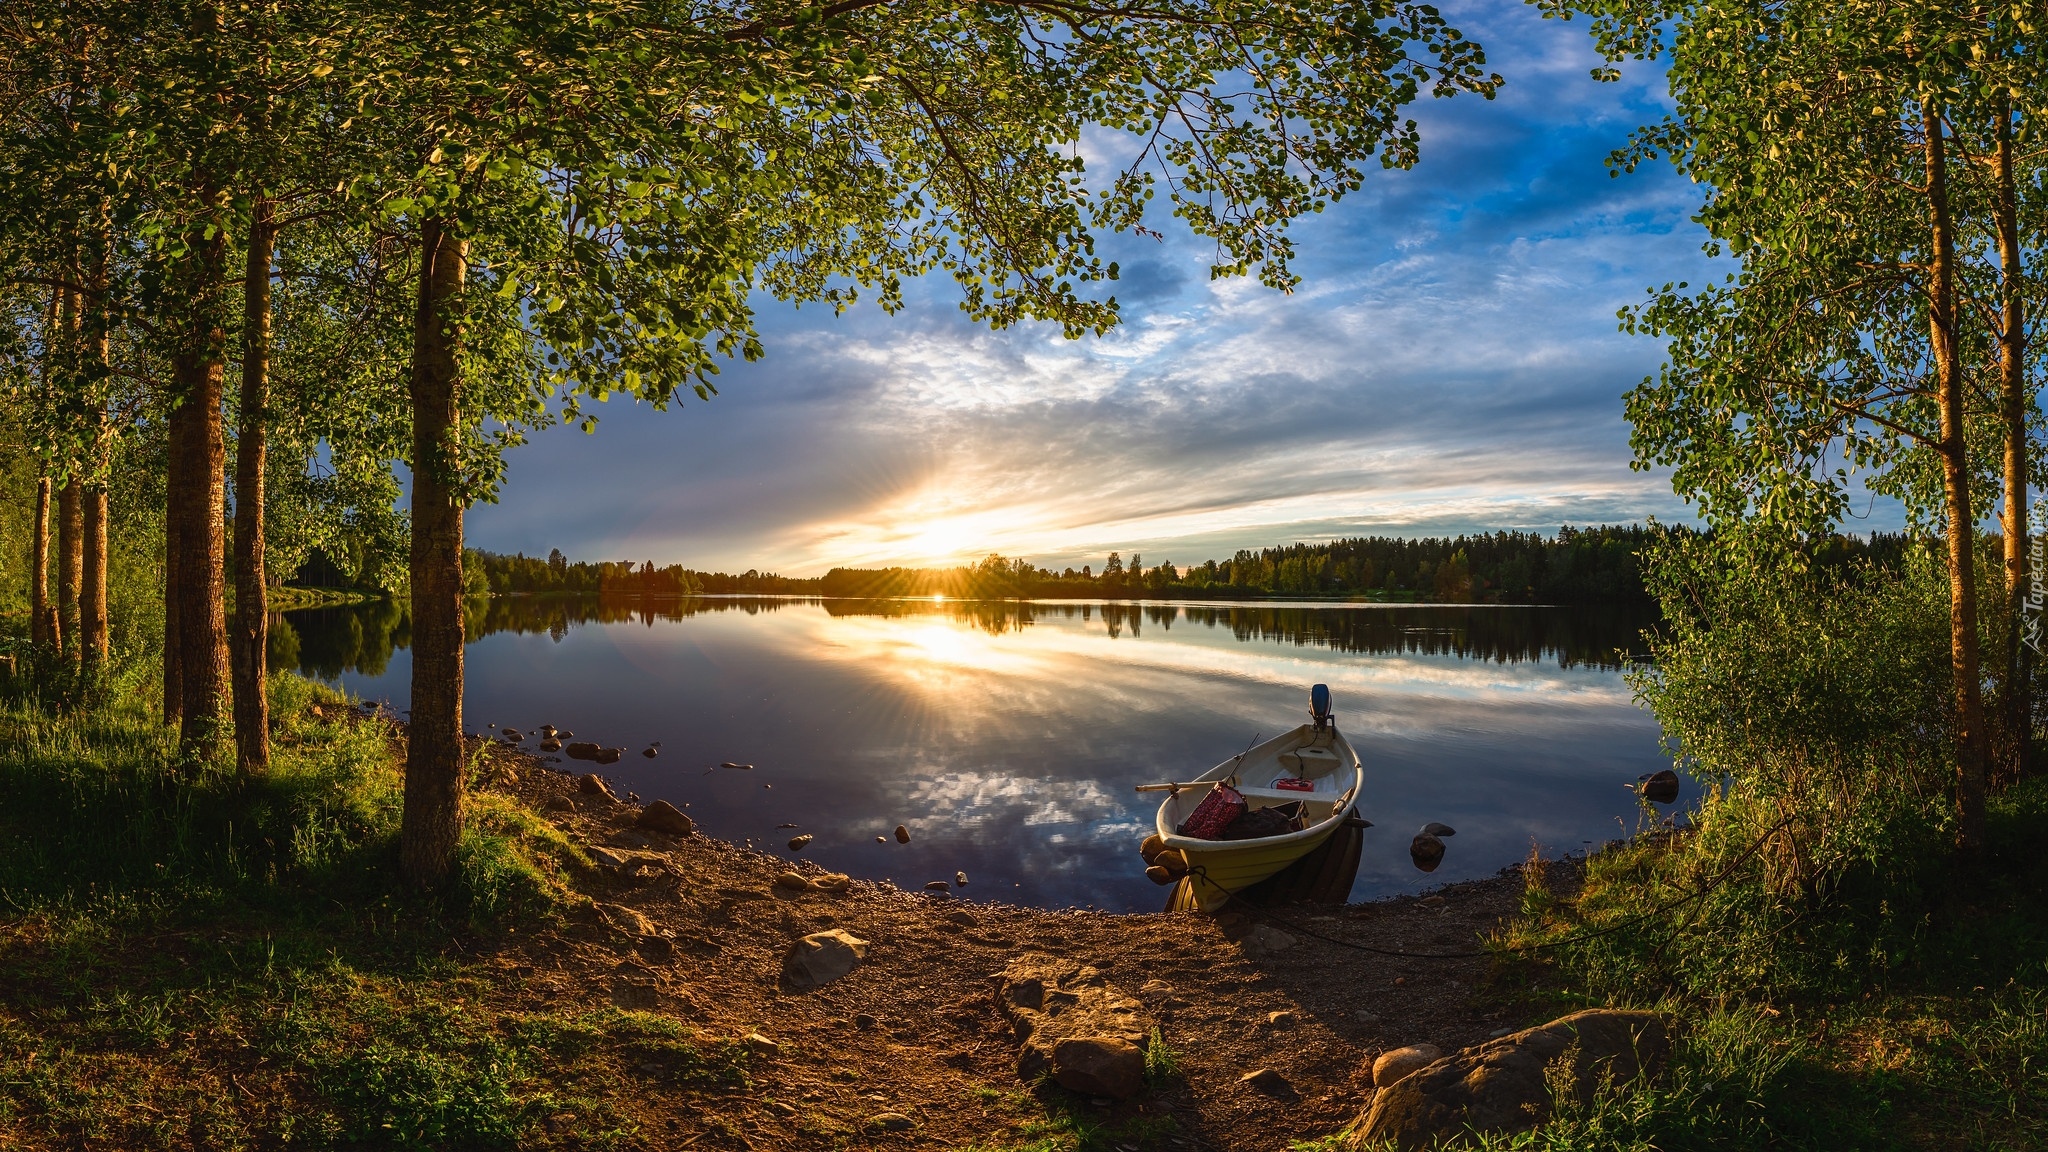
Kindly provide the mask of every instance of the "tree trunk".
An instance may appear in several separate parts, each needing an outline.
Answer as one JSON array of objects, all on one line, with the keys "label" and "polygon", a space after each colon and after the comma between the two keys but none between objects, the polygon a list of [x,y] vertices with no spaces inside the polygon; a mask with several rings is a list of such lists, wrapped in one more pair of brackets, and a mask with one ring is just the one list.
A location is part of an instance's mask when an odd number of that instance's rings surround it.
[{"label": "tree trunk", "polygon": [[81,483],[73,477],[58,492],[58,582],[57,611],[62,647],[75,658],[80,654],[80,598],[83,570]]},{"label": "tree trunk", "polygon": [[163,586],[164,635],[162,703],[163,722],[168,725],[180,720],[183,708],[182,674],[183,662],[183,630],[179,611],[180,579],[179,561],[182,545],[183,504],[185,499],[184,425],[190,418],[188,410],[181,406],[171,412],[166,427],[166,497],[164,527]]},{"label": "tree trunk", "polygon": [[2004,578],[2008,619],[2004,701],[2005,723],[2011,745],[2010,775],[2023,776],[2032,772],[2031,650],[2025,641],[2030,582],[2027,416],[2030,406],[2025,371],[2026,336],[2023,291],[2023,260],[2019,237],[2013,129],[2009,99],[2001,99],[1996,154],[1997,202],[1997,241],[2001,271],[2002,323],[1999,335],[2001,415],[2004,435],[2002,532],[2004,540]]},{"label": "tree trunk", "polygon": [[[89,462],[92,478],[84,488],[83,515],[83,583],[80,606],[82,658],[90,669],[102,666],[111,651],[107,602],[108,491],[106,485],[106,415],[104,395],[94,392],[94,427]],[[110,326],[107,311],[107,233],[103,225],[94,264],[88,334],[96,366],[104,375],[109,363]]]},{"label": "tree trunk", "polygon": [[49,598],[48,580],[52,482],[47,475],[38,476],[31,554],[31,641],[39,646],[54,646],[58,643],[57,628]]},{"label": "tree trunk", "polygon": [[[181,742],[189,751],[209,744],[219,736],[227,681],[226,622],[224,612],[224,446],[221,408],[225,368],[218,351],[224,336],[218,329],[202,323],[189,346],[174,357],[174,371],[181,395],[182,441],[177,449],[183,459],[179,478],[177,586],[181,693]],[[203,262],[207,268],[217,267],[217,259]]]},{"label": "tree trunk", "polygon": [[1932,258],[1928,287],[1930,323],[1941,425],[1941,453],[1945,492],[1945,530],[1951,606],[1951,662],[1956,714],[1958,843],[1967,852],[1981,851],[1985,827],[1986,769],[1984,718],[1981,694],[1974,559],[1974,528],[1969,490],[1970,476],[1963,392],[1955,318],[1954,243],[1948,197],[1943,127],[1939,110],[1930,102],[1923,104]]},{"label": "tree trunk", "polygon": [[463,821],[462,741],[463,639],[462,505],[458,486],[457,420],[460,384],[461,316],[467,246],[447,222],[431,218],[423,223],[421,265],[410,382],[413,419],[411,578],[412,626],[412,697],[400,846],[402,871],[415,886],[434,887],[446,881],[453,869]]},{"label": "tree trunk", "polygon": [[82,658],[89,669],[103,666],[109,653],[109,623],[107,603],[107,544],[108,492],[104,485],[96,482],[83,489],[83,576],[80,604],[80,649]]},{"label": "tree trunk", "polygon": [[268,622],[264,556],[266,437],[268,398],[267,387],[271,310],[271,270],[275,233],[270,203],[259,197],[253,207],[244,282],[244,338],[235,488],[235,531],[236,605],[232,641],[234,717],[238,771],[251,775],[267,772],[269,761],[266,645]]}]

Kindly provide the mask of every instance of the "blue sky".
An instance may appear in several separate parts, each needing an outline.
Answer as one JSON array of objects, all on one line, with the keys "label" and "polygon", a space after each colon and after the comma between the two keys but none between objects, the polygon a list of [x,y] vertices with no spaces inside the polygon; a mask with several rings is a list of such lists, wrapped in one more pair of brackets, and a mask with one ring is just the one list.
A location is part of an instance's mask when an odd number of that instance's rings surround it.
[{"label": "blue sky", "polygon": [[1286,296],[1246,281],[1209,282],[1207,246],[1166,222],[1164,241],[1117,238],[1126,325],[1106,338],[1069,342],[1046,325],[990,334],[960,316],[948,283],[920,284],[898,316],[763,304],[764,362],[730,367],[716,399],[659,413],[627,404],[604,405],[596,434],[552,428],[514,455],[501,503],[471,513],[470,542],[491,550],[682,563],[694,568],[816,574],[833,565],[946,564],[997,551],[1055,567],[1100,561],[1111,549],[1186,564],[1261,545],[1371,533],[1406,535],[1686,517],[1663,474],[1632,472],[1620,396],[1660,363],[1658,344],[1616,332],[1615,310],[1641,300],[1647,287],[1710,274],[1696,224],[1697,189],[1662,165],[1611,179],[1603,160],[1637,126],[1663,117],[1662,76],[1637,66],[1620,83],[1596,83],[1585,24],[1544,20],[1520,3],[1474,3],[1444,9],[1509,81],[1494,102],[1467,96],[1418,104],[1423,160],[1412,172],[1370,171],[1365,189],[1296,229],[1303,286]]}]

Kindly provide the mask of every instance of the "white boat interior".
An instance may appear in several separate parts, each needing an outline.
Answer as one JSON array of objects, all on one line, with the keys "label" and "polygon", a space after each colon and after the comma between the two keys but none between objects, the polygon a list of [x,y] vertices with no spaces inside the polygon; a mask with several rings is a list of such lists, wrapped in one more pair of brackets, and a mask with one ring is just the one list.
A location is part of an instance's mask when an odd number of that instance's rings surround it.
[{"label": "white boat interior", "polygon": [[[1306,806],[1307,827],[1294,835],[1305,835],[1350,806],[1359,784],[1358,759],[1334,727],[1305,724],[1218,765],[1169,795],[1161,807],[1158,824],[1159,833],[1177,841],[1183,839],[1174,833],[1208,794],[1213,782],[1231,783],[1251,810],[1301,802]],[[1292,789],[1278,786],[1282,780],[1298,785]]]}]

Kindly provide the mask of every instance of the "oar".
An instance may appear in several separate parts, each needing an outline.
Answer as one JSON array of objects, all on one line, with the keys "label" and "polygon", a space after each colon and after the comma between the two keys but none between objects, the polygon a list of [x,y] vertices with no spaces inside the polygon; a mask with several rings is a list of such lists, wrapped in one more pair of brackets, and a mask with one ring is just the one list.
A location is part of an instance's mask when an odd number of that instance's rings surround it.
[{"label": "oar", "polygon": [[1216,783],[1216,781],[1197,781],[1193,782],[1171,782],[1165,783],[1143,784],[1136,786],[1135,791],[1142,793],[1146,792],[1167,791],[1176,792],[1181,789],[1197,787]]}]

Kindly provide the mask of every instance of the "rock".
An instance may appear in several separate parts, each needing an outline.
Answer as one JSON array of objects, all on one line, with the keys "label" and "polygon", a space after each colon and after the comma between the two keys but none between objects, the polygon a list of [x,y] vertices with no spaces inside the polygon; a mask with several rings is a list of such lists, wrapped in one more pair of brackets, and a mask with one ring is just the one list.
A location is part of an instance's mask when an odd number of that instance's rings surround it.
[{"label": "rock", "polygon": [[1139,995],[1170,995],[1174,990],[1171,985],[1161,980],[1155,978],[1146,981],[1139,989]]},{"label": "rock", "polygon": [[1154,865],[1148,867],[1145,871],[1146,877],[1154,883],[1162,886],[1175,883],[1177,879],[1175,875],[1162,866]]},{"label": "rock", "polygon": [[1665,769],[1653,774],[1648,774],[1640,778],[1638,788],[1640,794],[1645,800],[1660,804],[1670,804],[1676,801],[1680,785],[1680,778],[1673,769]]},{"label": "rock", "polygon": [[560,751],[562,746],[559,741],[552,739],[545,739],[538,745],[541,751],[550,753]]},{"label": "rock", "polygon": [[1261,1092],[1272,1095],[1285,1095],[1292,1093],[1292,1086],[1285,1076],[1271,1068],[1261,1068],[1241,1076],[1239,1082]]},{"label": "rock", "polygon": [[750,770],[755,766],[749,763],[738,763],[729,761],[721,763],[720,768],[739,770]]},{"label": "rock", "polygon": [[1428,1064],[1379,1091],[1356,1128],[1354,1137],[1361,1145],[1392,1141],[1401,1149],[1423,1148],[1469,1128],[1484,1132],[1524,1131],[1547,1119],[1551,1105],[1550,1066],[1569,1059],[1558,1080],[1589,1105],[1603,1081],[1621,1085],[1659,1074],[1669,1054],[1669,1037],[1663,1018],[1653,1012],[1594,1008],[1469,1048]]},{"label": "rock", "polygon": [[526,738],[519,731],[508,727],[501,731],[501,736],[509,742],[517,743]]},{"label": "rock", "polygon": [[1296,937],[1272,926],[1262,924],[1255,927],[1239,940],[1239,945],[1245,955],[1255,958],[1283,951],[1299,943]]},{"label": "rock", "polygon": [[809,844],[815,838],[809,834],[801,834],[790,839],[787,843],[788,851],[799,851]]},{"label": "rock", "polygon": [[887,841],[887,837],[879,835],[875,836],[875,842],[879,844],[885,844]]},{"label": "rock", "polygon": [[1455,835],[1455,829],[1440,822],[1429,822],[1421,829],[1420,833],[1441,838]]},{"label": "rock", "polygon": [[1055,1081],[1070,1090],[1093,1096],[1123,1099],[1135,1094],[1142,1086],[1144,1070],[1144,1049],[1128,1040],[1107,1036],[1089,1036],[1059,1040],[1053,1045],[1052,1062]]},{"label": "rock", "polygon": [[779,1045],[775,1041],[756,1030],[745,1037],[742,1042],[749,1052],[755,1055],[772,1057],[779,1052]]},{"label": "rock", "polygon": [[624,748],[601,748],[593,759],[599,764],[610,764],[618,762],[624,754]]},{"label": "rock", "polygon": [[956,871],[954,881],[955,885],[962,887],[967,886],[968,882],[968,875],[963,871]]},{"label": "rock", "polygon": [[1425,872],[1432,872],[1440,865],[1445,853],[1445,846],[1440,838],[1425,832],[1416,835],[1411,842],[1411,859],[1417,868]]},{"label": "rock", "polygon": [[928,892],[945,893],[950,891],[950,886],[946,881],[940,880],[928,881],[924,886],[924,890]]},{"label": "rock", "polygon": [[569,731],[563,730],[555,734],[558,739],[566,741],[573,737],[574,733]]},{"label": "rock", "polygon": [[554,812],[564,812],[573,813],[578,809],[575,803],[569,796],[555,795],[549,797],[542,805],[544,810]]},{"label": "rock", "polygon": [[785,978],[793,986],[803,988],[818,987],[847,975],[864,960],[870,942],[855,937],[841,929],[832,929],[803,937],[794,944],[784,963]]},{"label": "rock", "polygon": [[818,890],[835,893],[843,893],[850,888],[850,877],[842,873],[825,873],[812,879],[813,886]]},{"label": "rock", "polygon": [[597,744],[590,742],[575,742],[567,744],[564,750],[564,754],[571,759],[586,761],[595,761],[601,748]]},{"label": "rock", "polygon": [[897,841],[901,844],[909,844],[911,837],[907,826],[899,824],[894,831],[894,835]]},{"label": "rock", "polygon": [[1028,1082],[1049,1071],[1056,1082],[1077,1092],[1122,1099],[1136,1092],[1143,1082],[1145,1046],[1156,1024],[1141,1003],[1112,986],[1098,969],[1075,961],[1029,953],[1014,960],[995,978],[998,1004],[1019,1043],[1018,1076]]},{"label": "rock", "polygon": [[1267,1013],[1266,1022],[1269,1027],[1276,1029],[1289,1029],[1295,1027],[1299,1022],[1299,1016],[1296,1012],[1289,1010],[1278,1010]]},{"label": "rock", "polygon": [[581,793],[608,801],[616,802],[616,797],[602,779],[593,774],[585,774],[578,779],[578,788]]},{"label": "rock", "polygon": [[978,923],[974,915],[966,910],[957,908],[946,914],[944,919],[950,923],[964,927],[975,927]]},{"label": "rock", "polygon": [[639,911],[623,905],[611,904],[597,904],[596,908],[610,926],[627,935],[637,937],[659,936],[659,930],[656,924]]},{"label": "rock", "polygon": [[658,749],[651,747],[646,747],[642,752],[643,757],[651,759],[658,756]]},{"label": "rock", "polygon": [[627,855],[612,850],[608,848],[593,845],[586,848],[587,853],[595,863],[605,867],[614,868],[622,868],[628,864],[631,858]]},{"label": "rock", "polygon": [[1385,1052],[1374,1061],[1371,1070],[1371,1082],[1377,1088],[1385,1088],[1443,1057],[1442,1051],[1435,1045],[1424,1043],[1407,1046]]},{"label": "rock", "polygon": [[870,1030],[877,1026],[878,1022],[876,1017],[871,1014],[863,1012],[855,1015],[853,1019],[854,1025],[858,1030]]},{"label": "rock", "polygon": [[659,999],[657,988],[652,980],[641,977],[621,976],[614,978],[610,992],[612,1003],[623,1010],[653,1011],[658,1007]]},{"label": "rock", "polygon": [[1177,878],[1189,871],[1190,865],[1184,852],[1177,849],[1165,849],[1154,856],[1152,864],[1167,870],[1169,874]]},{"label": "rock", "polygon": [[1156,856],[1166,848],[1164,838],[1156,833],[1147,836],[1141,844],[1140,854],[1145,863],[1149,866],[1156,862]]},{"label": "rock", "polygon": [[897,1112],[882,1112],[868,1119],[863,1126],[864,1131],[869,1133],[906,1131],[914,1127],[914,1121],[907,1115]]},{"label": "rock", "polygon": [[775,877],[774,884],[779,887],[795,891],[806,891],[811,889],[811,882],[799,872],[791,870],[782,872]]},{"label": "rock", "polygon": [[635,821],[637,826],[652,831],[677,836],[690,835],[694,830],[694,823],[690,817],[665,800],[657,799],[642,809]]},{"label": "rock", "polygon": [[543,724],[538,727],[537,731],[540,736],[547,739],[551,739],[557,736],[557,729],[551,724]]}]

